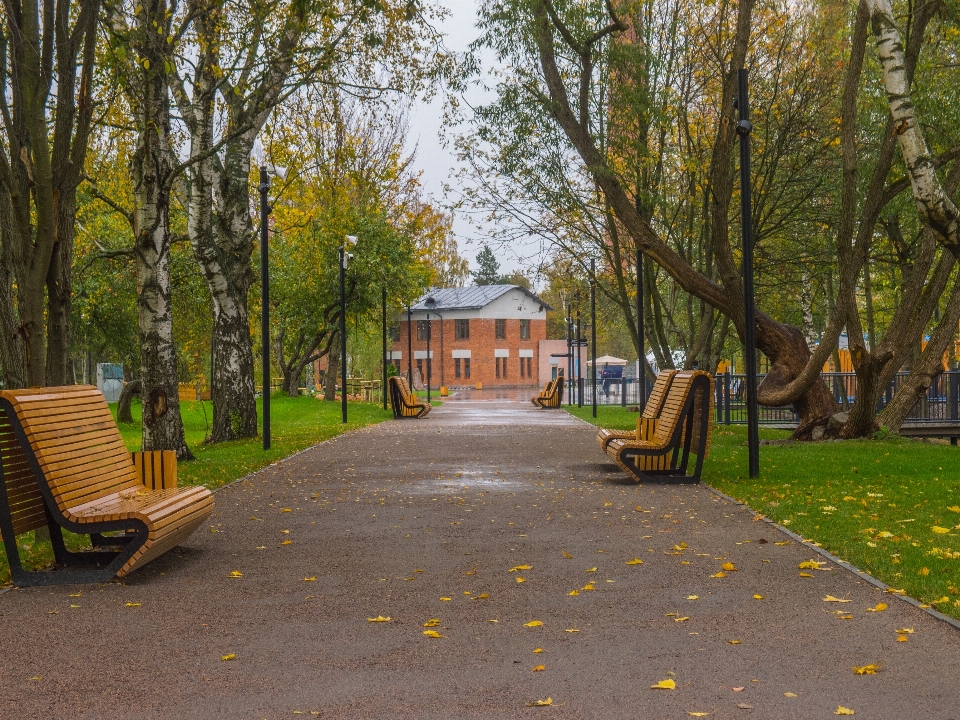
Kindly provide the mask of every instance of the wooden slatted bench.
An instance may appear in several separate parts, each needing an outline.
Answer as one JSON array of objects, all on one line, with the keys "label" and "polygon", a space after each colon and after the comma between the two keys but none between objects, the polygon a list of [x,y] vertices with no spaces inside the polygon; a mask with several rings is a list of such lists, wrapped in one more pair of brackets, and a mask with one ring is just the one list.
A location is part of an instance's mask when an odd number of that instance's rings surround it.
[{"label": "wooden slatted bench", "polygon": [[391,405],[395,418],[420,418],[426,416],[432,408],[429,404],[422,402],[411,392],[406,379],[401,376],[391,376],[389,380]]},{"label": "wooden slatted bench", "polygon": [[[606,452],[620,467],[640,481],[679,483],[695,483],[700,481],[703,460],[708,456],[713,413],[713,378],[704,371],[677,372],[673,378],[651,436],[644,440],[628,439],[613,439],[608,442]],[[691,452],[697,457],[691,472],[687,472]]]},{"label": "wooden slatted bench", "polygon": [[661,371],[658,375],[653,388],[642,413],[638,419],[636,431],[624,430],[600,429],[596,437],[597,442],[601,449],[605,452],[610,441],[615,439],[634,440],[644,440],[652,436],[656,426],[656,421],[662,409],[669,387],[677,371],[673,369]]},{"label": "wooden slatted bench", "polygon": [[534,405],[544,409],[557,408],[561,408],[564,388],[564,376],[561,369],[555,378],[548,383],[542,391],[535,397],[530,399]]},{"label": "wooden slatted bench", "polygon": [[[108,581],[114,577],[122,577],[182,542],[212,514],[214,504],[211,492],[202,486],[149,490],[137,479],[141,476],[155,482],[156,469],[163,473],[164,462],[169,463],[169,455],[157,458],[158,469],[136,468],[101,392],[90,386],[70,386],[0,392],[0,529],[15,586],[25,586]],[[58,572],[27,572],[20,561],[16,535],[49,526]],[[70,553],[64,546],[62,529],[90,536],[94,551]]]}]

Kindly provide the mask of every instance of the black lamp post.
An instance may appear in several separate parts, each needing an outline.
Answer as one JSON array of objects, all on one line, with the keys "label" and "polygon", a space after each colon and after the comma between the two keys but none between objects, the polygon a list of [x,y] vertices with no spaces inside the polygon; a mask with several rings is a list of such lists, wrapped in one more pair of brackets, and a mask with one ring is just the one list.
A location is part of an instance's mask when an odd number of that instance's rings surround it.
[{"label": "black lamp post", "polygon": [[340,367],[341,373],[341,414],[343,423],[348,422],[347,395],[347,361],[346,338],[346,314],[345,291],[345,276],[348,262],[354,256],[346,250],[346,244],[354,245],[358,242],[356,236],[347,235],[345,243],[340,245],[339,252],[340,317],[341,363]]},{"label": "black lamp post", "polygon": [[741,214],[742,220],[742,262],[744,301],[744,338],[746,393],[747,397],[749,473],[750,478],[759,477],[759,450],[756,363],[755,314],[753,268],[753,246],[750,165],[750,146],[749,137],[752,127],[749,118],[748,91],[748,71],[741,68],[738,72],[738,87],[737,108],[739,112],[739,121],[736,128],[740,141]]},{"label": "black lamp post", "polygon": [[597,354],[596,343],[596,279],[595,260],[591,259],[590,265],[591,321],[591,353],[592,359],[591,368],[592,398],[592,417],[597,418],[597,393],[596,360]]},{"label": "black lamp post", "polygon": [[381,391],[383,410],[387,410],[387,398],[386,396],[387,384],[387,291],[385,285],[382,290],[382,380]]},{"label": "black lamp post", "polygon": [[407,305],[408,327],[408,385],[412,392],[413,386],[412,372],[413,366],[412,335],[412,313],[410,305]]},{"label": "black lamp post", "polygon": [[643,271],[643,253],[638,248],[636,260],[637,324],[638,346],[638,367],[637,371],[638,393],[638,405],[641,413],[645,410],[646,396],[646,370],[647,364],[645,350],[644,302]]},{"label": "black lamp post", "polygon": [[268,218],[270,211],[268,200],[268,193],[270,185],[267,166],[259,167],[261,264],[261,330],[262,352],[262,400],[263,426],[262,433],[264,450],[270,450],[270,357],[269,314],[269,260],[268,243],[269,237]]}]

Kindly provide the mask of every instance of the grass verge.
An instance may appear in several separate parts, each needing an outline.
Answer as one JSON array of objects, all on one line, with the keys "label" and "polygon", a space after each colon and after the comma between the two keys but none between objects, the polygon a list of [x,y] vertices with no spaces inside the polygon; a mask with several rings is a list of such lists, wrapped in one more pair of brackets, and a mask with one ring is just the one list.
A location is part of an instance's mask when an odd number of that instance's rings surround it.
[{"label": "grass verge", "polygon": [[[181,409],[187,442],[196,457],[193,461],[178,463],[178,481],[180,485],[201,485],[215,489],[288,456],[345,432],[377,423],[392,417],[391,412],[374,403],[350,403],[348,407],[348,424],[341,424],[340,403],[325,402],[306,396],[294,398],[279,394],[271,397],[271,450],[263,451],[261,438],[208,445],[202,444],[212,425],[212,410],[210,402],[181,402]],[[17,537],[21,558],[28,569],[47,566],[54,561],[49,540],[39,540],[30,532]],[[136,402],[132,408],[135,423],[120,425],[121,435],[130,451],[141,448],[140,405]],[[68,549],[90,547],[87,537],[64,533]],[[0,586],[9,584],[10,574],[5,551],[0,551]],[[258,399],[258,415],[262,418],[261,403]],[[115,403],[110,409],[116,414]]]},{"label": "grass verge", "polygon": [[[745,426],[714,426],[710,457],[704,462],[703,481],[881,580],[950,616],[960,617],[960,447],[895,437],[877,440],[761,445],[759,478],[748,478]],[[591,408],[569,408],[570,413],[601,427],[634,429],[637,415],[618,407],[598,407],[598,419],[591,418]],[[760,440],[785,440],[790,433],[760,428]]]}]

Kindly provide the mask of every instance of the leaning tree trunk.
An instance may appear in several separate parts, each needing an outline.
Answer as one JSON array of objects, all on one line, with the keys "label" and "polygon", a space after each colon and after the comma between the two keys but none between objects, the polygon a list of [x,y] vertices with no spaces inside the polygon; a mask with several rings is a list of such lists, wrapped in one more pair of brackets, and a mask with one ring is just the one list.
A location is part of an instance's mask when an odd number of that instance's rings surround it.
[{"label": "leaning tree trunk", "polygon": [[134,397],[139,395],[141,391],[141,382],[138,380],[132,380],[124,385],[119,396],[117,410],[117,422],[132,424],[134,421],[132,414],[132,401]]},{"label": "leaning tree trunk", "polygon": [[324,400],[328,401],[332,401],[336,399],[336,386],[340,370],[340,349],[339,334],[337,331],[335,338],[328,354],[327,371],[325,376],[324,393]]},{"label": "leaning tree trunk", "polygon": [[173,159],[170,150],[169,90],[166,66],[169,61],[166,34],[158,30],[166,26],[167,3],[163,0],[147,0],[139,13],[139,74],[132,98],[139,129],[138,146],[131,162],[137,208],[135,251],[137,274],[142,413],[142,446],[144,450],[176,450],[178,459],[192,459],[193,455],[186,444],[179,404],[176,349],[174,341],[170,279],[170,239],[169,216],[170,188],[173,177]]}]

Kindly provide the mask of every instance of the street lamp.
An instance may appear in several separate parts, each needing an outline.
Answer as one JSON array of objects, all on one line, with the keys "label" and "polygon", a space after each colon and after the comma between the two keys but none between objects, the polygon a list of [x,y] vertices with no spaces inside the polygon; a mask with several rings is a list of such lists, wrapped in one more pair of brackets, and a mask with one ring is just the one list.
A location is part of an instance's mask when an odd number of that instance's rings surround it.
[{"label": "street lamp", "polygon": [[[272,209],[268,201],[268,193],[270,186],[269,176],[271,172],[282,179],[286,178],[286,169],[272,165],[262,165],[259,169],[261,261],[261,306],[262,370],[263,442],[263,450],[270,450],[270,345],[269,322],[269,235],[268,217]],[[211,398],[213,384],[211,380]],[[211,366],[211,377],[213,372]]]},{"label": "street lamp", "polygon": [[590,265],[591,328],[591,357],[592,361],[591,368],[592,398],[592,417],[597,418],[597,379],[596,374],[597,370],[596,327],[596,277],[595,260],[591,258]]},{"label": "street lamp", "polygon": [[343,423],[348,422],[347,399],[347,372],[346,327],[345,276],[348,263],[353,257],[352,253],[347,252],[346,245],[355,246],[357,243],[357,236],[345,235],[345,242],[340,245],[339,252],[340,323],[341,357],[341,414]]}]

